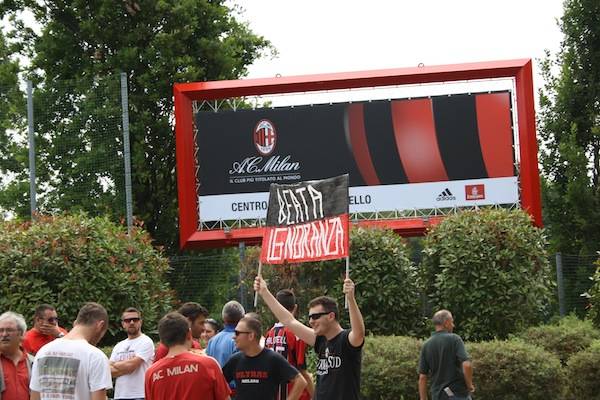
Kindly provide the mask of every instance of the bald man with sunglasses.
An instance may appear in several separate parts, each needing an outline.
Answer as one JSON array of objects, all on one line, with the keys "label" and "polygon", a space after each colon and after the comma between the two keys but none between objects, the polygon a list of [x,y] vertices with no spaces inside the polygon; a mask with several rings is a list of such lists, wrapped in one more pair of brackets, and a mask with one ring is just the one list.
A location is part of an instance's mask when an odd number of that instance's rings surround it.
[{"label": "bald man with sunglasses", "polygon": [[347,278],[344,282],[343,291],[347,298],[351,329],[343,329],[338,320],[339,314],[337,302],[332,298],[323,296],[313,299],[309,304],[309,328],[300,322],[286,309],[281,305],[271,293],[262,277],[257,276],[254,283],[254,289],[261,297],[279,321],[303,341],[314,348],[318,358],[317,365],[317,383],[315,392],[317,400],[360,400],[360,376],[365,330],[363,318],[355,298],[355,287],[353,281]]}]

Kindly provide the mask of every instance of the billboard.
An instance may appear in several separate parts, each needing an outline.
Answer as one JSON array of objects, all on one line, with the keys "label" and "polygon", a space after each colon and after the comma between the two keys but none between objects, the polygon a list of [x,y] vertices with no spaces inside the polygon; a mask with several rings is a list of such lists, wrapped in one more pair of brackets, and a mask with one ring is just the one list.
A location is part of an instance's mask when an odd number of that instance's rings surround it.
[{"label": "billboard", "polygon": [[403,99],[230,111],[232,110],[197,112],[196,156],[198,189],[198,221],[257,219],[266,218],[269,187],[270,183],[287,184],[349,173],[350,185],[349,203],[351,213],[367,213],[413,209],[424,209],[518,203],[519,195],[513,139],[511,92],[504,91],[492,93],[464,94],[413,99]]},{"label": "billboard", "polygon": [[[439,223],[448,209],[492,204],[518,206],[530,214],[534,225],[542,226],[532,72],[532,60],[519,59],[461,64],[413,67],[382,70],[224,81],[178,83],[173,86],[174,97],[180,241],[181,248],[231,246],[239,243],[256,244],[263,240],[270,183],[288,184],[349,173],[349,209],[353,224],[386,227],[406,235],[423,234],[432,224]],[[278,99],[299,95],[324,95],[326,104],[304,105],[295,101],[274,101],[277,107],[242,111],[237,105],[254,97],[269,96]],[[483,89],[458,91],[421,93],[417,96],[435,94],[440,96],[404,98],[395,88],[415,87],[426,89],[429,83],[455,84],[481,82]],[[364,89],[393,94],[367,99],[358,94]],[[499,80],[510,81],[510,85],[477,94]],[[382,213],[390,210],[411,210],[407,212]],[[221,104],[229,104],[232,110],[225,110]],[[336,97],[335,101],[327,100],[330,94]]]}]

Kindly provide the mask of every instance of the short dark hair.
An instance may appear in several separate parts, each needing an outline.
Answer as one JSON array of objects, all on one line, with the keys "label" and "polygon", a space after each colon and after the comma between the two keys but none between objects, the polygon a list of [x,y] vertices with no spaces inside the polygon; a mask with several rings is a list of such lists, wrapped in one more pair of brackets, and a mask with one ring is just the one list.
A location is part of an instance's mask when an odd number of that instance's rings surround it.
[{"label": "short dark hair", "polygon": [[215,319],[209,318],[205,320],[205,323],[207,323],[210,325],[211,325],[215,332],[219,332],[221,329],[220,324]]},{"label": "short dark hair", "polygon": [[34,313],[34,317],[39,318],[43,318],[44,316],[45,311],[48,310],[55,311],[55,307],[49,304],[39,304],[35,309]]},{"label": "short dark hair", "polygon": [[195,302],[186,302],[176,311],[193,322],[200,316],[207,318],[209,314],[206,308]]},{"label": "short dark hair", "polygon": [[186,317],[178,312],[171,312],[162,317],[158,324],[158,331],[160,340],[166,347],[172,347],[176,345],[180,345],[185,343],[190,327],[190,322]]},{"label": "short dark hair", "polygon": [[289,289],[283,289],[279,291],[278,291],[276,295],[276,298],[279,303],[285,308],[289,311],[292,312],[296,304],[296,299],[294,293]]},{"label": "short dark hair", "polygon": [[142,314],[137,308],[133,307],[127,307],[122,313],[122,314],[126,313],[133,312],[137,313],[140,318],[142,318]]},{"label": "short dark hair", "polygon": [[244,322],[250,331],[255,334],[256,341],[259,342],[261,338],[262,334],[262,324],[260,320],[252,316],[250,316],[246,315],[246,316],[242,318],[239,322]]},{"label": "short dark hair", "polygon": [[309,302],[308,307],[311,308],[320,305],[323,307],[324,311],[329,313],[332,312],[334,313],[336,319],[338,318],[339,314],[338,306],[337,302],[333,298],[326,296],[320,296],[313,299]]},{"label": "short dark hair", "polygon": [[108,314],[106,310],[103,306],[98,303],[92,302],[88,302],[83,305],[79,311],[76,319],[75,324],[80,325],[85,325],[89,326],[99,321],[103,321],[108,325]]}]

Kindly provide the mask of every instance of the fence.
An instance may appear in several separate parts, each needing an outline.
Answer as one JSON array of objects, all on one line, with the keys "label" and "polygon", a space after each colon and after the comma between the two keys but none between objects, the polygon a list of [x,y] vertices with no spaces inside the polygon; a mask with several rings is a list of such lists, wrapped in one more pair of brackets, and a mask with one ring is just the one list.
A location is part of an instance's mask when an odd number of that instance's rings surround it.
[{"label": "fence", "polygon": [[[0,207],[6,216],[24,216],[38,212],[47,213],[84,211],[91,215],[109,215],[114,221],[126,220],[131,227],[131,182],[129,154],[127,82],[123,74],[93,79],[88,82],[64,80],[48,87],[27,82],[26,101],[14,103],[21,109],[0,116],[0,126],[4,131],[4,142],[1,151],[3,179],[0,183]],[[0,107],[5,94],[12,93],[13,99],[18,88],[0,88]]]},{"label": "fence", "polygon": [[[169,275],[169,280],[180,301],[196,301],[208,308],[213,316],[218,317],[220,312],[220,307],[227,301],[233,299],[240,301],[248,311],[253,308],[250,288],[241,286],[250,279],[242,275],[248,268],[243,265],[245,249],[241,246],[239,249],[231,248],[208,254],[203,253],[169,258],[172,269]],[[557,253],[550,256],[549,260],[556,274],[555,314],[563,316],[572,313],[582,317],[587,313],[588,299],[582,294],[590,289],[592,282],[590,278],[598,267],[595,263],[598,259],[599,255],[573,255]],[[412,258],[416,265],[420,262],[419,252],[415,251]],[[423,311],[424,315],[430,315],[430,311],[426,307]]]},{"label": "fence", "polygon": [[556,271],[558,313],[562,316],[571,313],[581,316],[585,315],[588,305],[588,300],[583,294],[589,290],[592,284],[590,278],[594,273],[598,267],[595,263],[598,259],[598,255],[573,255],[557,253],[550,260]]}]

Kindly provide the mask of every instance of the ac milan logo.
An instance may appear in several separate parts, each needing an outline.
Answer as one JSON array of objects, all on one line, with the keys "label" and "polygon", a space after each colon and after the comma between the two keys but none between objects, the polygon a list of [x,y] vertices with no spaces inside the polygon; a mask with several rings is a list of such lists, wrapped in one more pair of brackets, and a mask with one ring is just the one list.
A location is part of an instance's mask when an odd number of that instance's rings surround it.
[{"label": "ac milan logo", "polygon": [[254,130],[253,137],[254,143],[256,148],[261,155],[266,156],[270,154],[274,151],[277,138],[275,128],[271,121],[264,119],[258,122]]}]

